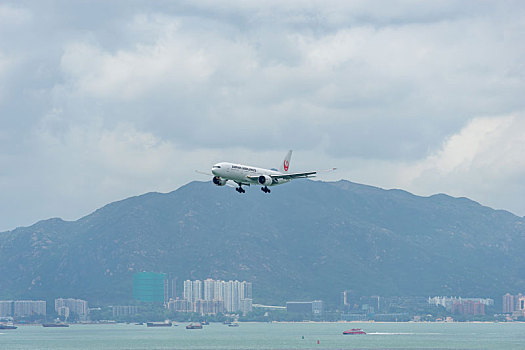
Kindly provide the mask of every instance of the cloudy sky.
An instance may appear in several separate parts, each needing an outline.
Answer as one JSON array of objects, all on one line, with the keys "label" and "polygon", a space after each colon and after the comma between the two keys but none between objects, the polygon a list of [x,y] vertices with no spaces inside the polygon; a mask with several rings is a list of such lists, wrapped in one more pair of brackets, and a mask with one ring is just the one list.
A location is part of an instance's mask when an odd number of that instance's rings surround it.
[{"label": "cloudy sky", "polygon": [[338,167],[338,172],[323,179],[330,181],[341,179],[387,188],[401,188],[423,196],[438,193],[465,196],[489,206],[525,216],[525,3],[521,1],[61,1],[4,1],[0,5],[0,232],[51,217],[75,220],[112,201],[152,191],[169,192],[192,180],[208,180],[194,173],[194,169],[208,170],[215,161],[235,161],[269,167],[277,166],[288,149],[293,149],[293,171]]}]

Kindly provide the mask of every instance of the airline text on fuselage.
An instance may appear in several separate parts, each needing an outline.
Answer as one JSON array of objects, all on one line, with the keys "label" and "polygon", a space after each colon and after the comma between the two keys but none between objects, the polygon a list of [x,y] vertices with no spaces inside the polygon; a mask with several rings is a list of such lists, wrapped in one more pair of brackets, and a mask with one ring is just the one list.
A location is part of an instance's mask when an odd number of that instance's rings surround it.
[{"label": "airline text on fuselage", "polygon": [[246,170],[247,171],[256,172],[256,169],[252,168],[238,166],[236,165],[232,165],[232,169]]}]

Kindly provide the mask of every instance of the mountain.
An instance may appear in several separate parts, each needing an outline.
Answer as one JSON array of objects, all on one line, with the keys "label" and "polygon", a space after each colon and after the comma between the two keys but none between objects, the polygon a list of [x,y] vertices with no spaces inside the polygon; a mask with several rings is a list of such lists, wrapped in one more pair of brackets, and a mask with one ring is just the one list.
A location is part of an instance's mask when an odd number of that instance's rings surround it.
[{"label": "mountain", "polygon": [[441,194],[422,198],[401,190],[387,190],[346,181],[323,182],[304,180],[277,187],[269,195],[250,187],[243,196],[229,188],[217,187],[208,182],[192,182],[170,193],[149,193],[109,204],[74,222],[51,219],[0,234],[0,298],[34,298],[77,297],[95,303],[124,301],[132,297],[132,274],[139,271],[167,272],[178,277],[179,286],[184,279],[233,279],[253,281],[255,303],[282,303],[287,300],[320,299],[336,303],[340,290],[351,289],[362,295],[447,295],[500,297],[504,292],[525,292],[525,220],[505,211],[491,209],[465,198],[455,198]]}]

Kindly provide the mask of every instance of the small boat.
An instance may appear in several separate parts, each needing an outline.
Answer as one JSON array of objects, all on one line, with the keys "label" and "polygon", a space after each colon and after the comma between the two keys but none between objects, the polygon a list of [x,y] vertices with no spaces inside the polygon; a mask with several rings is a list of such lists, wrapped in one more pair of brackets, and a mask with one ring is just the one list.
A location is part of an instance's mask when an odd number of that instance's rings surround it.
[{"label": "small boat", "polygon": [[209,325],[209,322],[207,321],[203,321],[200,323],[204,326],[205,325]]},{"label": "small boat", "polygon": [[0,330],[4,330],[17,329],[17,326],[16,326],[9,324],[0,324]]},{"label": "small boat", "polygon": [[237,323],[231,323],[227,325],[230,327],[239,327],[239,324]]},{"label": "small boat", "polygon": [[202,329],[203,327],[201,323],[191,323],[185,327],[187,328],[185,329]]},{"label": "small boat", "polygon": [[343,335],[353,335],[366,334],[366,332],[359,328],[355,328],[353,329],[347,330],[343,332]]},{"label": "small boat", "polygon": [[170,322],[148,322],[146,323],[147,327],[171,327],[172,325],[172,323]]},{"label": "small boat", "polygon": [[69,324],[61,323],[45,323],[41,326],[48,328],[69,327]]}]

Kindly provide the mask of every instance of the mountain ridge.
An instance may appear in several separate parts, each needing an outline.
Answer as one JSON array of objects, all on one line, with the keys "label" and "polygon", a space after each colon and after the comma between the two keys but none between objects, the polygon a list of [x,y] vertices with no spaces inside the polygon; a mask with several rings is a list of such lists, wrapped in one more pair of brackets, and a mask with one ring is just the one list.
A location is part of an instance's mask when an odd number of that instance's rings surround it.
[{"label": "mountain ridge", "polygon": [[151,192],[110,203],[75,221],[65,221],[59,218],[42,220],[32,225],[0,233],[0,297],[54,297],[66,294],[97,302],[111,302],[130,299],[132,274],[138,271],[164,271],[177,276],[179,280],[212,278],[249,280],[253,282],[256,301],[279,303],[293,299],[319,298],[335,302],[341,290],[351,289],[363,295],[428,295],[497,296],[507,291],[524,291],[525,280],[520,271],[525,267],[525,260],[520,253],[525,247],[525,220],[507,211],[491,209],[467,198],[456,198],[443,194],[421,197],[396,188],[388,190],[343,180],[337,182],[299,181],[277,188],[268,195],[252,187],[242,196],[228,189],[215,187],[209,182],[192,182],[168,193]]}]

